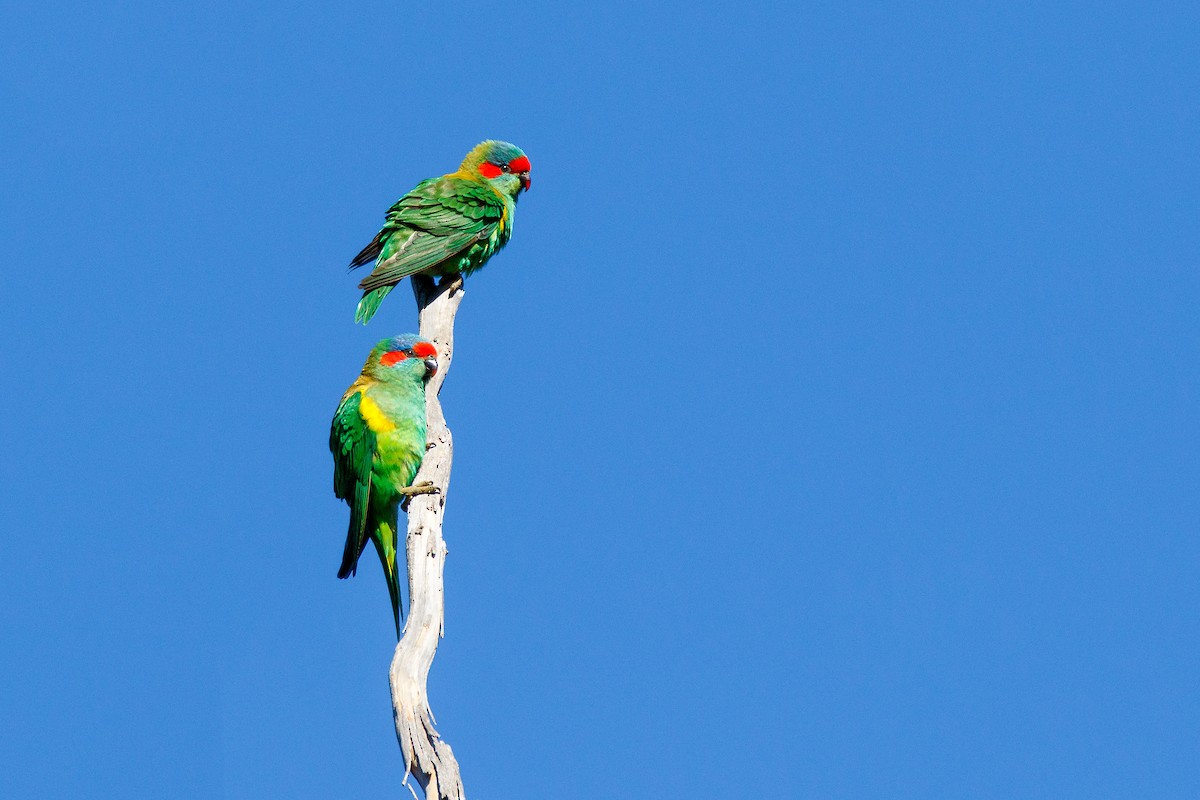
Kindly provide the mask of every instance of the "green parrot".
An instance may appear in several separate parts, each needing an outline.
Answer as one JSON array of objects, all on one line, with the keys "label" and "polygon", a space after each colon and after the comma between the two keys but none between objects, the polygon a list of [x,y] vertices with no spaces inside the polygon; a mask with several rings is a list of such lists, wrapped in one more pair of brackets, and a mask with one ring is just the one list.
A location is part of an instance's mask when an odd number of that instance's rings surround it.
[{"label": "green parrot", "polygon": [[416,274],[443,276],[458,273],[467,275],[477,270],[507,243],[512,232],[516,201],[521,191],[530,189],[530,161],[520,148],[506,142],[490,140],[480,143],[469,152],[456,172],[423,181],[390,208],[381,232],[350,262],[351,270],[374,261],[374,269],[358,286],[365,291],[357,307],[356,321],[365,324],[373,317],[384,297],[405,277]]},{"label": "green parrot", "polygon": [[438,368],[436,346],[414,334],[406,334],[379,341],[372,350],[358,378],[348,387],[333,418],[329,443],[334,462],[334,493],[350,506],[350,521],[339,578],[352,576],[368,538],[374,543],[385,572],[398,638],[400,631],[400,591],[396,565],[398,508],[419,469],[426,450],[425,384]]}]

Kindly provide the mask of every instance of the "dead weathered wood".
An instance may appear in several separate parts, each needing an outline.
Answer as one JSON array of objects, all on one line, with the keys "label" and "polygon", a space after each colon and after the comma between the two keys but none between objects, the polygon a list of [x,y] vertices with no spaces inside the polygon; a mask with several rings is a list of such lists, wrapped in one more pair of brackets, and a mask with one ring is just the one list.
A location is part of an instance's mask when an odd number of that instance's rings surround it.
[{"label": "dead weathered wood", "polygon": [[448,492],[452,458],[452,439],[437,398],[452,361],[454,318],[464,294],[461,278],[443,279],[437,286],[432,279],[417,275],[411,279],[419,313],[421,336],[433,342],[438,350],[438,370],[426,388],[427,452],[414,483],[429,481],[436,493],[414,494],[409,501],[406,545],[410,604],[402,638],[397,645],[389,673],[395,725],[405,764],[405,782],[410,774],[418,780],[428,800],[463,800],[464,792],[457,762],[450,747],[438,734],[427,696],[427,678],[444,626],[443,568],[447,550],[442,534],[442,519]]}]

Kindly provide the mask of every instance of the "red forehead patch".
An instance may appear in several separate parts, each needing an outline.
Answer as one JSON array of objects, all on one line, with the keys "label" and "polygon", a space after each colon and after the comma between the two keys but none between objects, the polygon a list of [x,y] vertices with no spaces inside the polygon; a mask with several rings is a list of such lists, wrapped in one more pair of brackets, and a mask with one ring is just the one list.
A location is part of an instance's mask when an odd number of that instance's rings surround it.
[{"label": "red forehead patch", "polygon": [[399,362],[404,360],[408,357],[405,352],[398,350],[396,351],[390,351],[383,354],[380,359],[381,364],[385,366],[392,366]]},{"label": "red forehead patch", "polygon": [[531,170],[531,165],[527,156],[522,155],[509,162],[509,167],[512,172],[526,172]]},{"label": "red forehead patch", "polygon": [[426,342],[418,342],[411,348],[414,355],[424,358],[425,357],[437,357],[437,352],[435,347],[433,344]]},{"label": "red forehead patch", "polygon": [[495,178],[502,174],[501,168],[491,163],[486,162],[480,165],[479,170],[480,174],[487,178]]}]

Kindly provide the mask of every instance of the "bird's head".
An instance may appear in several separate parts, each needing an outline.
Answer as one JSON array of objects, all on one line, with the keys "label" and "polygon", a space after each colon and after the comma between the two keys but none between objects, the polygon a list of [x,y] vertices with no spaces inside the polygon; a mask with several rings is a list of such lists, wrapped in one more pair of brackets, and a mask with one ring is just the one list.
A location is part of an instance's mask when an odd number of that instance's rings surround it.
[{"label": "bird's head", "polygon": [[474,147],[464,160],[459,169],[479,176],[496,186],[501,192],[515,198],[520,191],[529,189],[531,185],[530,175],[531,165],[528,158],[521,149],[511,143],[494,140],[488,140]]},{"label": "bird's head", "polygon": [[415,334],[403,334],[380,341],[372,351],[367,367],[380,378],[386,380],[407,377],[426,381],[438,371],[437,351],[434,345]]}]

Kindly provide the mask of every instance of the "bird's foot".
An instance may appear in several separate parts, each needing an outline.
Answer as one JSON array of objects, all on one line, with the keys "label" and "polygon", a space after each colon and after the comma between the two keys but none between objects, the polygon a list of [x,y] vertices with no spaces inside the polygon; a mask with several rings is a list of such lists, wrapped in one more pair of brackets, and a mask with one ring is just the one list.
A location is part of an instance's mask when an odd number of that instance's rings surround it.
[{"label": "bird's foot", "polygon": [[428,481],[422,482],[398,489],[396,493],[409,497],[427,494],[435,494],[439,492],[432,482]]}]

